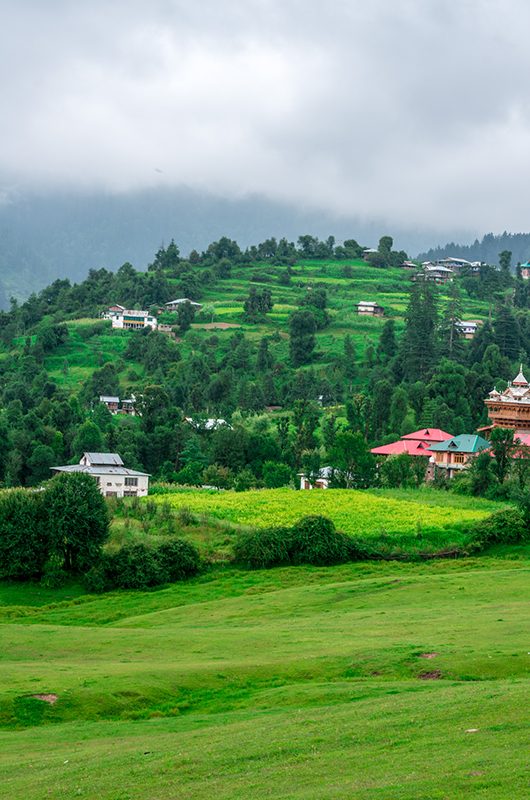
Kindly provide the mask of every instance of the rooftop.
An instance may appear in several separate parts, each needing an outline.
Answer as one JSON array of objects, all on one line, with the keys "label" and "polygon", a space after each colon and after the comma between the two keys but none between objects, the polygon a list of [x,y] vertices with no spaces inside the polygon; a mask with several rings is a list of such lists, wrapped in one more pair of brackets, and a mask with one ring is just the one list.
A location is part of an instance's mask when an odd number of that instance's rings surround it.
[{"label": "rooftop", "polygon": [[475,434],[462,434],[445,441],[431,445],[429,449],[434,452],[449,452],[474,453],[490,448],[490,443],[479,435]]}]

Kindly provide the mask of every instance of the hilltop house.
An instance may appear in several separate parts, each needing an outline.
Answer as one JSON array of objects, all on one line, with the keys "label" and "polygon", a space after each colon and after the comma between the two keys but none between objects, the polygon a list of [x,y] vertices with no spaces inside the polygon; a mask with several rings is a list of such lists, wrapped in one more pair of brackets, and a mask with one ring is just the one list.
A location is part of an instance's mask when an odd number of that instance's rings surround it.
[{"label": "hilltop house", "polygon": [[523,263],[520,266],[521,277],[525,280],[526,280],[530,279],[530,262],[528,261]]},{"label": "hilltop house", "polygon": [[490,449],[490,443],[478,435],[461,434],[446,441],[434,444],[429,449],[434,457],[434,464],[436,468],[444,470],[449,478],[451,478],[460,471],[469,467],[472,460],[479,452]]},{"label": "hilltop house", "polygon": [[360,301],[356,306],[358,314],[366,316],[382,316],[384,313],[384,308],[375,302],[367,301]]},{"label": "hilltop house", "polygon": [[365,248],[363,251],[363,259],[366,261],[370,261],[370,256],[374,254],[378,254],[378,249],[372,248]]},{"label": "hilltop house", "polygon": [[166,311],[177,311],[180,305],[188,303],[198,311],[202,308],[202,305],[187,298],[180,298],[167,302],[164,307]]},{"label": "hilltop house", "polygon": [[80,472],[91,475],[96,481],[101,493],[107,497],[140,497],[148,495],[149,474],[125,468],[121,457],[115,453],[97,453],[85,452],[79,463],[80,464],[51,467],[53,472],[63,472],[67,473]]}]

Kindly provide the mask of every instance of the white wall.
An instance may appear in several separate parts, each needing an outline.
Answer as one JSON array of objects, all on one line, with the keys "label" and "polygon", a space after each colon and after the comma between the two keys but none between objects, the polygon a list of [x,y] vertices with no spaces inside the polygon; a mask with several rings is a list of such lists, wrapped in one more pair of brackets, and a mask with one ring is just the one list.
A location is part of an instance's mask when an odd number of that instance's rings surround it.
[{"label": "white wall", "polygon": [[105,496],[114,496],[123,497],[125,492],[135,493],[138,497],[146,496],[148,493],[149,476],[138,476],[134,478],[137,482],[137,486],[125,485],[125,475],[112,474],[92,475],[98,479],[98,483],[101,493]]}]

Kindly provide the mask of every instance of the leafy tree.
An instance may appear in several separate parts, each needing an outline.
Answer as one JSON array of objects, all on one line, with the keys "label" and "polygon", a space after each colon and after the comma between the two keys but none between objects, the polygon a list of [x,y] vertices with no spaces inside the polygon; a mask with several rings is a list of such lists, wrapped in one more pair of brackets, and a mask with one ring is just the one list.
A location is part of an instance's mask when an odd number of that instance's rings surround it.
[{"label": "leafy tree", "polygon": [[178,304],[177,315],[179,330],[182,334],[189,330],[195,316],[195,307],[188,302]]},{"label": "leafy tree", "polygon": [[22,489],[13,489],[0,493],[0,578],[32,579],[41,575],[48,555],[48,537],[49,529],[46,523],[46,508],[42,492],[32,492]]},{"label": "leafy tree", "polygon": [[88,420],[80,426],[73,442],[73,449],[74,455],[78,458],[85,452],[102,452],[105,448],[102,432],[94,422]]},{"label": "leafy tree", "polygon": [[333,447],[330,452],[330,458],[334,471],[332,485],[341,488],[367,488],[375,483],[376,471],[375,459],[368,449],[361,433],[341,432],[337,436]]},{"label": "leafy tree", "polygon": [[263,464],[263,481],[266,488],[278,488],[289,485],[291,481],[291,471],[287,464],[278,462],[268,461]]},{"label": "leafy tree", "polygon": [[510,468],[511,459],[516,448],[514,441],[514,430],[497,427],[492,429],[490,436],[491,448],[494,459],[492,469],[500,484],[504,483]]},{"label": "leafy tree", "polygon": [[45,491],[45,502],[49,531],[50,553],[61,558],[63,567],[68,572],[86,571],[99,559],[102,547],[109,535],[109,518],[105,501],[93,477],[85,473],[77,473],[60,473],[51,480]]},{"label": "leafy tree", "polygon": [[292,313],[289,320],[290,344],[290,356],[292,364],[296,367],[309,362],[312,358],[315,345],[315,333],[317,328],[315,318],[312,312],[307,310],[300,310]]}]

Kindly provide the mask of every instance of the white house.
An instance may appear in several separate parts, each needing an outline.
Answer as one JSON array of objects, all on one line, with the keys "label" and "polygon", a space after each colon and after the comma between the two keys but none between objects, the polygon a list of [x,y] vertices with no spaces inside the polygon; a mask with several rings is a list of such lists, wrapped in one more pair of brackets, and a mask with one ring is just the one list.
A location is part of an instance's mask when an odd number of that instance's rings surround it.
[{"label": "white house", "polygon": [[384,308],[375,302],[371,301],[360,301],[356,306],[358,314],[370,316],[382,316],[384,313]]},{"label": "white house", "polygon": [[108,316],[112,322],[112,328],[133,330],[142,329],[146,327],[152,328],[153,330],[157,328],[157,321],[156,317],[149,315],[148,311],[140,310],[130,310],[124,309],[121,311],[113,312],[109,312]]},{"label": "white house", "polygon": [[177,311],[180,305],[188,303],[197,311],[201,309],[202,305],[187,298],[179,298],[168,302],[165,305],[165,309],[168,311]]},{"label": "white house", "polygon": [[330,466],[325,466],[319,470],[318,475],[312,483],[305,473],[299,473],[300,481],[300,490],[324,489],[328,489],[332,474],[334,469]]},{"label": "white house", "polygon": [[480,321],[470,320],[466,321],[456,321],[455,326],[461,335],[467,340],[473,339],[479,327]]},{"label": "white house", "polygon": [[85,452],[79,463],[80,464],[60,466],[51,468],[53,472],[64,472],[68,473],[79,472],[91,475],[95,480],[102,494],[107,497],[142,497],[148,495],[149,474],[125,468],[121,457],[115,453],[97,453]]}]

